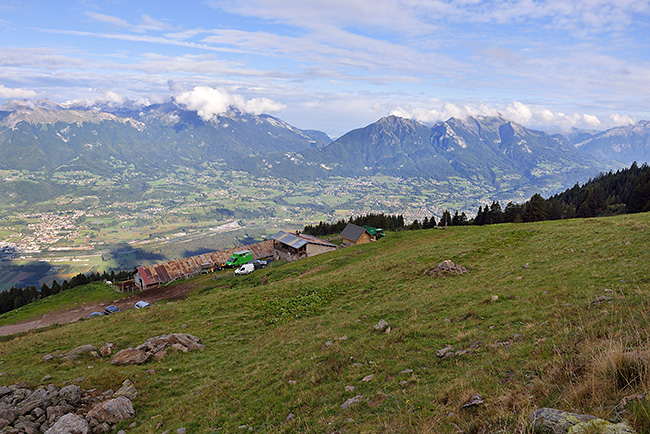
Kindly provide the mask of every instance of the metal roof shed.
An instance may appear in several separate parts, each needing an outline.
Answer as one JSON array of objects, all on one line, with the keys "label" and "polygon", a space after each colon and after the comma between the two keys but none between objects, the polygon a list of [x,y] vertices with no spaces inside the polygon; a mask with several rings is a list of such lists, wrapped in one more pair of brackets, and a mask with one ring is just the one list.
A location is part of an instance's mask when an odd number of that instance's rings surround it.
[{"label": "metal roof shed", "polygon": [[289,233],[290,232],[281,231],[272,236],[275,259],[284,259],[291,261],[312,256],[329,251],[336,250],[337,246],[326,241],[310,235]]}]

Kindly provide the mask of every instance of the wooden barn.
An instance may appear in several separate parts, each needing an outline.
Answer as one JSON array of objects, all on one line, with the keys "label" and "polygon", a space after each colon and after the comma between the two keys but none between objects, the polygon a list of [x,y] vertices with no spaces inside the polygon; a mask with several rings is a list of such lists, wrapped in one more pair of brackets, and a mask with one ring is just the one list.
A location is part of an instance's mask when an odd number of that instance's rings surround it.
[{"label": "wooden barn", "polygon": [[[199,274],[205,270],[222,265],[236,251],[242,250],[242,247],[234,248],[170,261],[165,263],[146,266],[138,267],[134,276],[134,283],[141,290],[145,290],[152,287],[156,287],[161,284],[173,281],[180,278],[185,278]],[[273,254],[273,244],[272,240],[265,241],[245,246],[249,250],[251,251],[254,259],[270,258]]]},{"label": "wooden barn", "polygon": [[312,256],[330,251],[336,250],[337,246],[331,243],[310,235],[289,233],[284,231],[281,231],[272,236],[274,255],[274,259],[284,259],[291,261]]},{"label": "wooden barn", "polygon": [[343,245],[348,246],[359,244],[368,243],[372,241],[372,237],[368,231],[364,227],[360,226],[350,223],[349,222],[340,235],[343,239]]}]

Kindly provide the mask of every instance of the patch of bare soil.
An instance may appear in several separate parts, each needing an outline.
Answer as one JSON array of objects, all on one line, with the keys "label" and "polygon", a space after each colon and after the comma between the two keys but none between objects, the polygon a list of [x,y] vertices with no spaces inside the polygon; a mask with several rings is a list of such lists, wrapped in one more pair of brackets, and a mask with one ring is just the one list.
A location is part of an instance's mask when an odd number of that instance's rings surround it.
[{"label": "patch of bare soil", "polygon": [[178,300],[185,299],[195,286],[187,283],[184,283],[172,286],[162,286],[158,288],[152,288],[112,302],[96,303],[87,303],[72,307],[68,309],[44,315],[41,317],[28,320],[15,324],[8,325],[0,327],[0,336],[5,336],[30,330],[45,327],[56,324],[63,324],[70,323],[89,316],[93,312],[103,312],[106,306],[112,304],[123,310],[132,309],[137,301],[143,300],[153,304],[160,301],[167,300]]}]

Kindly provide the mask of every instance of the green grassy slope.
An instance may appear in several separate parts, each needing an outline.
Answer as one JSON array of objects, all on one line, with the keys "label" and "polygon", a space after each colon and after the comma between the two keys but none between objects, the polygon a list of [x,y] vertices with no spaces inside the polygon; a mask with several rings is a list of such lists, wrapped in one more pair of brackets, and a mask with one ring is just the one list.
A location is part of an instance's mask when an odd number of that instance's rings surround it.
[{"label": "green grassy slope", "polygon": [[94,282],[89,284],[75,287],[64,291],[58,294],[41,299],[0,315],[0,326],[12,324],[59,310],[73,307],[83,303],[102,302],[109,302],[116,299],[129,296],[131,294],[123,294],[111,288],[108,284],[101,282]]},{"label": "green grassy slope", "polygon": [[[623,397],[649,388],[646,373],[629,385],[622,384],[616,370],[616,356],[627,350],[643,351],[648,340],[650,277],[650,213],[608,218],[393,233],[376,243],[348,248],[237,278],[206,275],[195,279],[197,289],[191,298],[18,336],[0,343],[1,384],[21,381],[36,387],[47,374],[58,386],[84,375],[83,388],[116,389],[126,377],[141,391],[135,403],[137,428],[127,432],[156,433],[184,426],[192,433],[237,432],[244,424],[259,432],[444,433],[469,432],[528,432],[524,421],[535,407],[550,406],[613,418],[612,407]],[[118,347],[136,346],[152,336],[175,332],[189,333],[201,338],[205,351],[168,354],[163,360],[132,367],[112,367],[109,358],[43,362],[43,354],[87,344],[116,343]],[[467,274],[437,277],[429,272],[447,258],[469,269]],[[478,341],[483,342],[477,352],[445,360],[435,354],[447,344],[459,351]],[[472,393],[480,393],[486,402],[479,408],[460,409]],[[390,333],[378,333],[372,328],[383,317],[391,327]],[[342,411],[341,405],[350,397],[362,395],[361,401]],[[629,414],[642,427],[642,411]],[[594,304],[602,295],[611,298]],[[371,382],[360,380],[373,374]]]}]

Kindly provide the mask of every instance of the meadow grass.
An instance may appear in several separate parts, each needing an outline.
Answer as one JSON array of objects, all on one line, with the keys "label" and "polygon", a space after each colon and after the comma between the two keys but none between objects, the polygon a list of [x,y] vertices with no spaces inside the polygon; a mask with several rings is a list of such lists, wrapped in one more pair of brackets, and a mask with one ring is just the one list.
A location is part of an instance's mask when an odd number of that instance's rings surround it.
[{"label": "meadow grass", "polygon": [[[614,408],[623,397],[649,390],[648,359],[650,263],[650,213],[610,218],[455,228],[392,233],[382,240],[259,271],[244,277],[206,275],[193,280],[198,289],[186,300],[159,304],[147,309],[126,311],[97,321],[85,320],[64,326],[24,334],[0,343],[4,385],[21,381],[36,388],[44,376],[59,386],[83,376],[82,387],[116,390],[127,377],[137,386],[135,433],[157,433],[182,427],[195,433],[236,432],[245,424],[257,432],[450,433],[528,433],[527,417],[537,407],[551,407],[615,418]],[[43,362],[43,355],[89,343],[98,346],[111,341],[121,348],[140,345],[147,337],[182,331],[200,338],[206,350],[188,353],[169,353],[164,359],[139,366],[110,366],[110,358]],[[447,258],[469,269],[467,274],[437,276],[432,269]],[[641,429],[648,424],[648,405],[643,401],[631,407],[629,419]],[[440,359],[435,353],[449,344],[457,351],[475,347],[474,353]],[[461,408],[474,392],[484,397],[483,406]],[[380,319],[388,321],[390,333],[373,330]],[[360,394],[360,402],[342,410],[343,402]],[[360,381],[371,374],[372,381]]]}]

